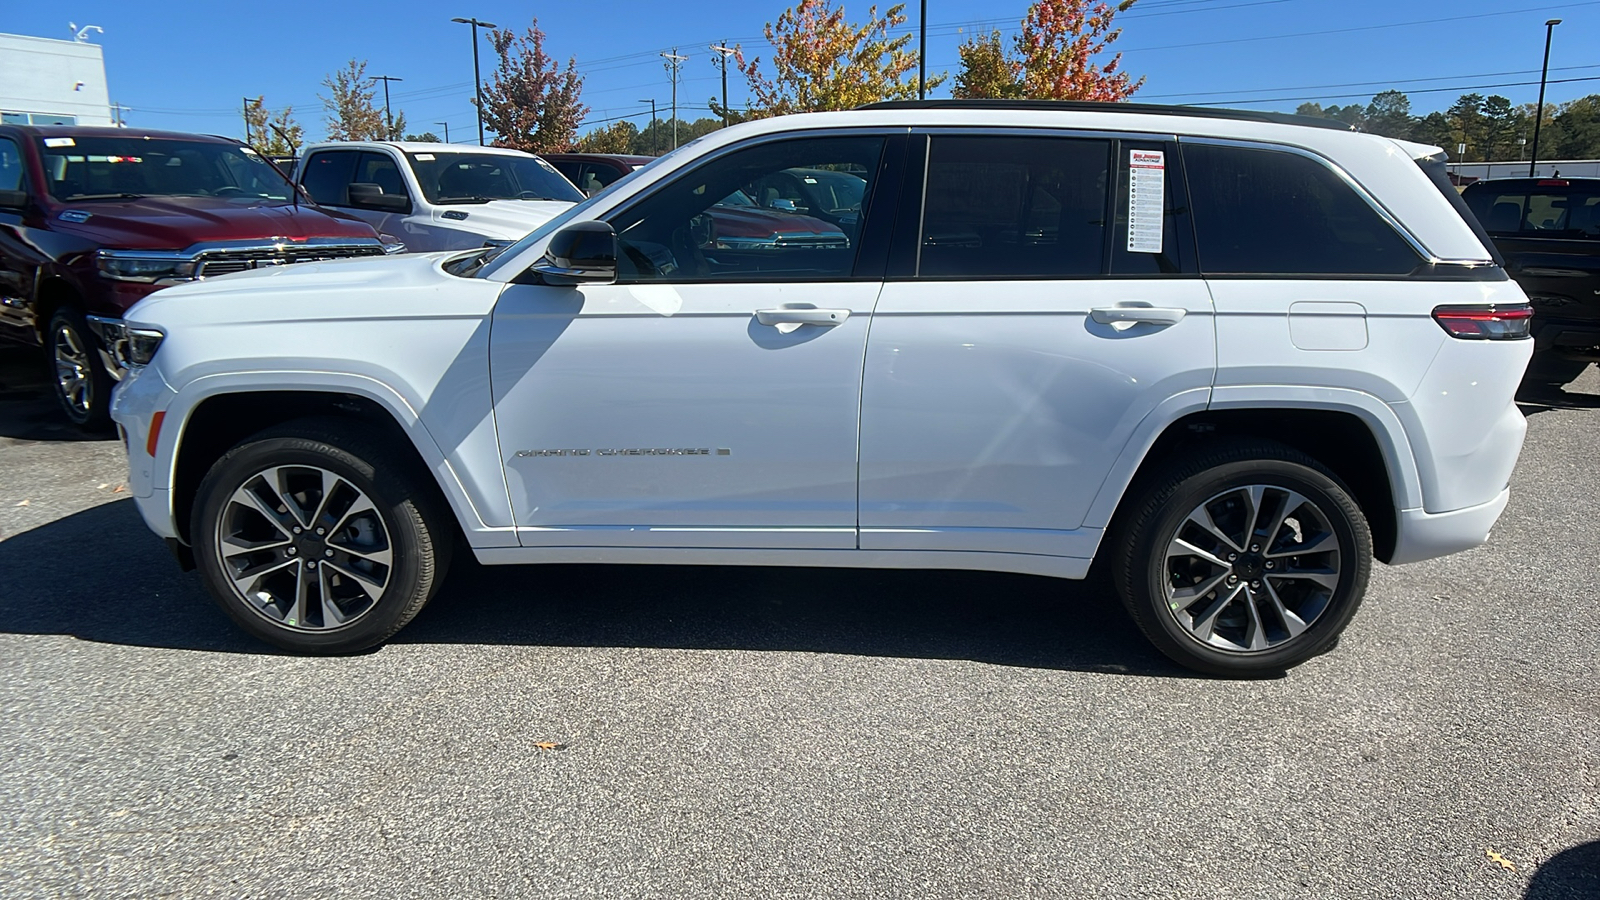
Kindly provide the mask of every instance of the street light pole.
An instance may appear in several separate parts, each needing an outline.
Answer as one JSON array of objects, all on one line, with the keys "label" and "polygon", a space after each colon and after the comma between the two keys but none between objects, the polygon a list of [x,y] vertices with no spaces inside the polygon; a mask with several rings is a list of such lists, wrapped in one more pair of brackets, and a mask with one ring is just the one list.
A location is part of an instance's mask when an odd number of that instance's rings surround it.
[{"label": "street light pole", "polygon": [[444,134],[444,143],[450,143],[448,122],[441,121],[433,123],[439,125],[443,128]]},{"label": "street light pole", "polygon": [[651,125],[650,129],[651,137],[651,155],[658,155],[657,138],[657,125],[656,102],[653,98],[646,100],[639,100],[640,103],[649,103],[651,107]]},{"label": "street light pole", "polygon": [[1547,31],[1538,102],[1536,107],[1535,124],[1533,143],[1529,165],[1528,177],[1533,177],[1535,173],[1539,150],[1540,130],[1542,123],[1545,93],[1552,36],[1554,26],[1561,24],[1562,19],[1551,19],[1545,23]]},{"label": "street light pole", "polygon": [[725,41],[720,45],[714,45],[709,48],[720,54],[720,60],[722,91],[722,114],[723,126],[727,128],[729,121],[727,79],[727,67],[728,57],[736,53],[735,49],[728,47]]},{"label": "street light pole", "polygon": [[678,145],[678,137],[677,133],[678,119],[676,112],[676,99],[679,70],[681,63],[687,60],[689,56],[677,54],[677,47],[670,53],[663,52],[659,55],[666,59],[670,68],[672,87],[672,133],[673,137],[672,144],[674,151]]},{"label": "street light pole", "polygon": [[456,23],[469,24],[472,29],[472,34],[474,69],[475,97],[477,112],[477,122],[480,146],[484,146],[484,137],[482,111],[483,101],[481,83],[477,29],[481,27],[492,29],[499,27],[492,23],[483,22],[474,18],[452,18],[452,22]]},{"label": "street light pole", "polygon": [[400,78],[384,75],[372,76],[372,81],[382,81],[384,85],[385,104],[386,140],[397,140],[394,130],[393,118],[390,110],[389,83],[393,81],[404,81]]},{"label": "street light pole", "polygon": [[921,0],[919,18],[919,99],[926,99],[926,48],[927,26],[927,5],[926,0]]}]

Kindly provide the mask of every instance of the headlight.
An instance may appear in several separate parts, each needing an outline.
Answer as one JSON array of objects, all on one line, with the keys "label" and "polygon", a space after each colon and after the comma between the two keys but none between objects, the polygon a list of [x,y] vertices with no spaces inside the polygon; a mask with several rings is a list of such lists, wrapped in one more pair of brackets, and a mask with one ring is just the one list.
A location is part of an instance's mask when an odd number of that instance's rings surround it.
[{"label": "headlight", "polygon": [[126,332],[127,336],[126,353],[128,362],[135,366],[144,366],[149,364],[165,337],[162,332],[151,328],[128,327]]},{"label": "headlight", "polygon": [[175,253],[156,251],[130,251],[100,250],[96,256],[98,269],[103,276],[114,280],[150,283],[161,281],[185,281],[193,279],[196,267],[195,261],[185,256],[180,256]]},{"label": "headlight", "polygon": [[148,365],[165,337],[164,333],[157,329],[144,326],[130,326],[121,319],[102,317],[90,315],[86,317],[89,328],[97,335],[116,366],[123,369]]}]

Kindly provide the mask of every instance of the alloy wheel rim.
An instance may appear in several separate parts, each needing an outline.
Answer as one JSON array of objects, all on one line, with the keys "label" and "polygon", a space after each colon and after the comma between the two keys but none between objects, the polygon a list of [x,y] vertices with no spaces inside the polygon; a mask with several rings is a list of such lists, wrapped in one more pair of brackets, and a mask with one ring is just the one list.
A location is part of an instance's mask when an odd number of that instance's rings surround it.
[{"label": "alloy wheel rim", "polygon": [[1163,579],[1167,609],[1181,630],[1195,641],[1210,648],[1241,654],[1263,653],[1280,648],[1305,634],[1325,613],[1341,583],[1343,548],[1327,514],[1314,502],[1294,490],[1280,486],[1256,484],[1232,488],[1206,500],[1189,513],[1172,534],[1165,553]]},{"label": "alloy wheel rim", "polygon": [[92,404],[91,390],[92,386],[90,359],[84,343],[70,325],[62,324],[56,331],[54,343],[54,359],[58,390],[62,398],[70,408],[81,414],[88,413]]},{"label": "alloy wheel rim", "polygon": [[257,614],[276,625],[301,632],[323,632],[347,628],[370,613],[382,599],[392,576],[393,547],[385,521],[368,496],[348,480],[317,466],[289,465],[264,469],[244,480],[228,499],[218,520],[215,547],[216,558],[238,597]]}]

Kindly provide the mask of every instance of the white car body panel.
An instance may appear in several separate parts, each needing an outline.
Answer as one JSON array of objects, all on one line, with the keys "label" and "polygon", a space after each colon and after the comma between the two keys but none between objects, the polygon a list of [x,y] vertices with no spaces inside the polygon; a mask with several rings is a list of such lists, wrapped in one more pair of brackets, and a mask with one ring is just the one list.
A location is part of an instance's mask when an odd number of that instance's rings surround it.
[{"label": "white car body panel", "polygon": [[[1395,563],[1455,552],[1482,543],[1499,512],[1526,426],[1510,397],[1532,345],[1453,340],[1429,316],[1435,304],[1525,303],[1511,281],[1172,279],[971,282],[935,281],[557,287],[510,283],[544,254],[547,234],[513,248],[474,279],[449,275],[443,255],[295,265],[163,290],[130,310],[128,321],[169,331],[153,363],[120,386],[112,412],[128,433],[134,494],[147,521],[162,536],[178,535],[170,500],[176,451],[190,413],[207,398],[231,391],[310,390],[359,394],[391,412],[438,481],[483,562],[621,562],[977,568],[1081,578],[1147,452],[1174,421],[1205,410],[1304,409],[1348,412],[1370,427],[1386,465],[1399,528]],[[1284,143],[1324,156],[1385,205],[1433,260],[1488,264],[1492,256],[1412,160],[1419,148],[1375,136],[1258,122],[1112,112],[895,109],[785,117],[731,127],[696,141],[577,208],[570,221],[599,220],[719,149],[749,138],[810,129],[948,127],[1062,128]],[[1132,300],[1185,311],[1180,322],[1119,330],[1092,320],[1090,310]],[[839,325],[778,332],[755,313],[792,303],[848,311]],[[166,413],[153,458],[141,456],[151,417]],[[599,449],[670,451],[600,455]]]}]

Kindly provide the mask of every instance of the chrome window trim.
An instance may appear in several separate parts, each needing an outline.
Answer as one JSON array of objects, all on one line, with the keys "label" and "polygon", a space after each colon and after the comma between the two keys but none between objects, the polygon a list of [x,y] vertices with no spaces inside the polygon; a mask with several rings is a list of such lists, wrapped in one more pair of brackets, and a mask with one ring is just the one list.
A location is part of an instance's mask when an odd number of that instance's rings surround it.
[{"label": "chrome window trim", "polygon": [[1334,174],[1349,187],[1365,202],[1427,263],[1435,265],[1452,265],[1468,267],[1493,267],[1495,262],[1489,259],[1460,259],[1444,258],[1435,254],[1406,226],[1370,192],[1337,163],[1318,152],[1296,145],[1260,140],[1248,140],[1178,135],[1177,140],[1181,149],[1184,144],[1207,145],[1288,153],[1319,163]]}]

